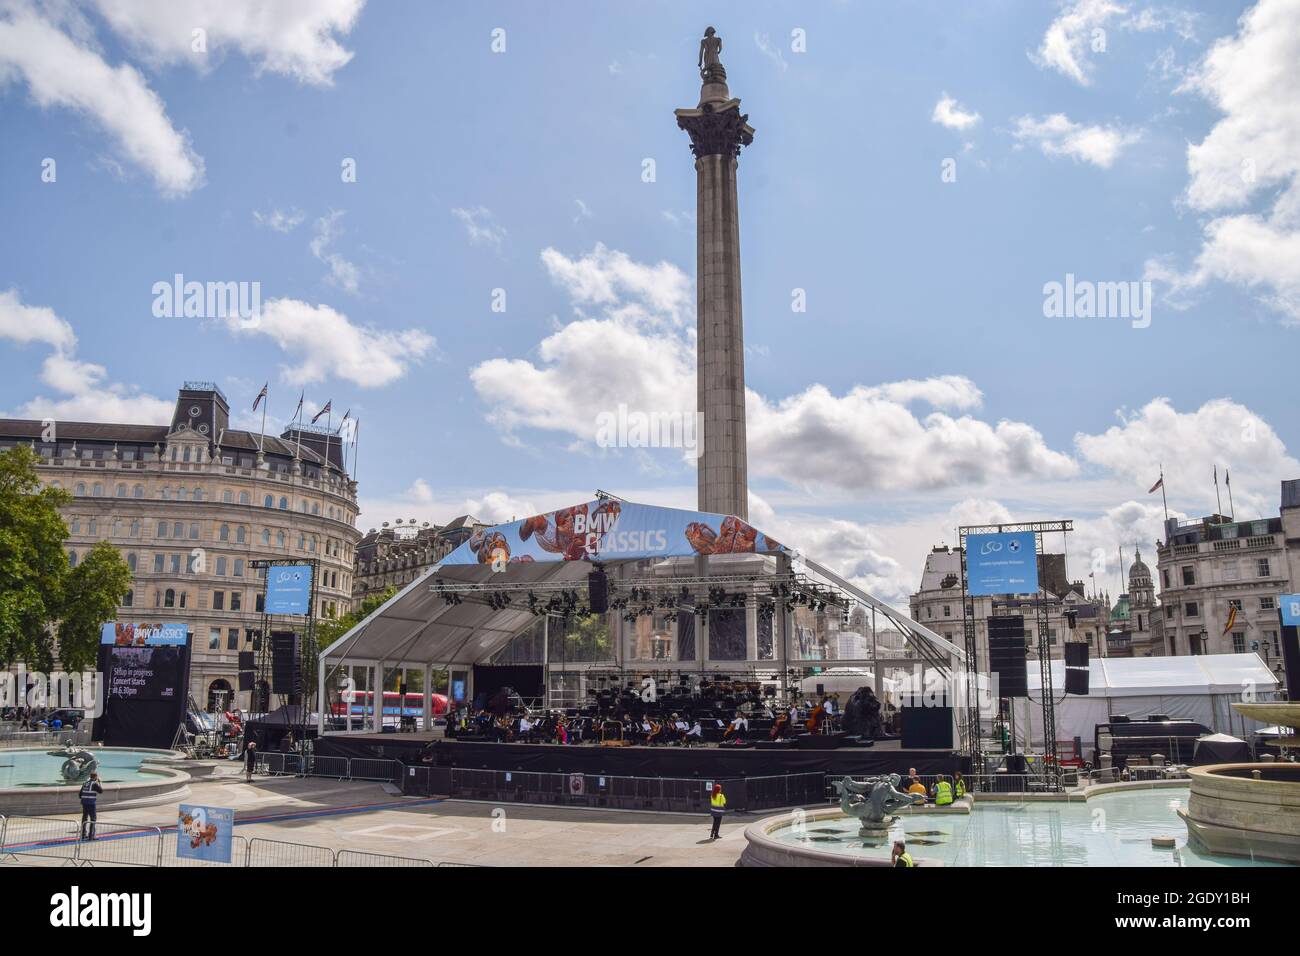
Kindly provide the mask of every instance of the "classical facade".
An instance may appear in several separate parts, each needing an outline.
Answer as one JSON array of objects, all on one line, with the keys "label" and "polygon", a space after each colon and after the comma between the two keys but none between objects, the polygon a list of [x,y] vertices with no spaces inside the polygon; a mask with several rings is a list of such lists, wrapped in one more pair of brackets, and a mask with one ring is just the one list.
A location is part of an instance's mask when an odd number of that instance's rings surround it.
[{"label": "classical facade", "polygon": [[1170,655],[1236,653],[1256,652],[1270,667],[1281,667],[1281,651],[1279,643],[1278,596],[1291,591],[1292,572],[1282,517],[1237,522],[1220,514],[1192,520],[1169,519],[1165,525],[1165,541],[1157,543],[1157,567],[1161,594],[1153,644],[1159,644],[1155,652]]},{"label": "classical facade", "polygon": [[[1109,622],[1108,602],[1087,597],[1082,582],[1069,582],[1066,574],[1065,556],[1061,554],[1041,554],[1039,558],[1039,577],[1046,590],[1048,605],[1048,644],[1051,658],[1063,658],[1063,644],[1068,640],[1086,641],[1091,656],[1104,656],[1105,636]],[[961,548],[946,546],[934,547],[926,559],[920,587],[909,599],[910,617],[960,647],[964,647],[961,577]],[[967,599],[975,622],[977,657],[981,667],[988,666],[988,617],[994,614],[994,597],[972,596]],[[998,614],[1024,614],[1030,657],[1036,659],[1038,643],[1036,610],[1028,604],[1017,606],[1012,595],[998,597]],[[1033,596],[1025,595],[1026,602]]]},{"label": "classical facade", "polygon": [[221,390],[211,383],[187,382],[180,390],[169,426],[0,419],[0,451],[18,444],[30,445],[39,457],[38,473],[45,484],[66,489],[74,498],[63,512],[70,534],[65,547],[73,565],[98,541],[108,541],[120,551],[134,578],[117,616],[120,621],[185,622],[193,637],[190,695],[201,707],[222,698],[248,709],[251,693],[238,691],[237,652],[251,649],[262,625],[264,586],[254,560],[314,559],[319,569],[316,613],[323,617],[343,615],[351,608],[355,552],[358,543],[356,485],[346,473],[339,437],[309,426],[293,427],[277,438],[229,428],[229,405]]},{"label": "classical facade", "polygon": [[380,529],[371,529],[358,541],[352,591],[353,599],[358,603],[371,595],[382,593],[389,588],[401,588],[412,582],[485,525],[470,515],[463,515],[442,526],[425,523],[417,529],[414,520],[404,526],[400,518],[392,524],[385,521]]},{"label": "classical facade", "polygon": [[1122,657],[1162,656],[1159,649],[1153,649],[1153,617],[1158,616],[1154,584],[1149,567],[1142,560],[1139,547],[1135,554],[1135,559],[1128,572],[1128,590],[1122,594],[1110,611],[1106,637],[1107,656]]}]

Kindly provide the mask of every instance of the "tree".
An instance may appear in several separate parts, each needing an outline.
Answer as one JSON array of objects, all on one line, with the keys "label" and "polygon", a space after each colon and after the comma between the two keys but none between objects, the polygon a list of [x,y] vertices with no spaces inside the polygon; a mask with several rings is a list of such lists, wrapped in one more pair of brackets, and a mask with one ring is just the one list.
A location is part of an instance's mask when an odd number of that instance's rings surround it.
[{"label": "tree", "polygon": [[367,597],[356,607],[340,618],[317,621],[315,633],[319,647],[323,650],[363,620],[396,594],[396,589],[391,587],[380,593]]},{"label": "tree", "polygon": [[40,670],[51,671],[55,655],[55,634],[68,643],[58,651],[64,667],[75,670],[93,664],[100,626],[111,619],[130,584],[131,573],[114,548],[105,542],[97,545],[85,556],[89,567],[71,568],[63,547],[68,530],[59,509],[73,499],[65,490],[45,487],[36,473],[37,456],[25,445],[0,453],[0,667],[21,660]]},{"label": "tree", "polygon": [[102,540],[95,544],[78,565],[67,573],[64,589],[63,613],[58,628],[60,662],[67,671],[89,670],[96,661],[101,628],[104,622],[113,620],[122,597],[131,586],[132,574],[115,547]]}]

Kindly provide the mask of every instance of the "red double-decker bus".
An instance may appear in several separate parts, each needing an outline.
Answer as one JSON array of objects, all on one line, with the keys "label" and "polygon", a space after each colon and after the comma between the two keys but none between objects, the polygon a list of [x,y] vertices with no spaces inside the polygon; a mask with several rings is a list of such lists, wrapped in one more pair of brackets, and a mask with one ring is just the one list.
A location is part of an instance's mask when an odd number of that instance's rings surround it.
[{"label": "red double-decker bus", "polygon": [[[384,717],[413,717],[418,718],[423,715],[423,694],[408,692],[404,698],[397,691],[385,691],[382,696]],[[354,717],[365,717],[373,715],[373,693],[368,691],[356,691],[351,694],[352,699],[350,704],[344,701],[336,701],[331,704],[331,714],[336,717],[346,717],[349,713]],[[448,709],[448,697],[436,693],[432,695],[431,714],[437,716],[444,715]]]}]

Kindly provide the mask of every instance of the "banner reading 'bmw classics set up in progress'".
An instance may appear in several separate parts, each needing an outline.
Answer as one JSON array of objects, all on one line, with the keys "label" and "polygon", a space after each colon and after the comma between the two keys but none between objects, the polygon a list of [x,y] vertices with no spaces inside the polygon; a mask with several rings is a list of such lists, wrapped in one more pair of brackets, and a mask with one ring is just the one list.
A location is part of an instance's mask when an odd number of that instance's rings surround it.
[{"label": "banner reading 'bmw classics set up in progress'", "polygon": [[443,566],[482,564],[498,566],[516,562],[605,561],[746,553],[767,554],[786,553],[788,549],[738,517],[636,504],[608,499],[599,499],[580,505],[531,517],[478,532],[439,563]]},{"label": "banner reading 'bmw classics set up in progress'", "polygon": [[967,570],[967,594],[974,595],[1026,594],[1037,592],[1039,588],[1035,531],[981,534],[968,534],[965,538]]}]

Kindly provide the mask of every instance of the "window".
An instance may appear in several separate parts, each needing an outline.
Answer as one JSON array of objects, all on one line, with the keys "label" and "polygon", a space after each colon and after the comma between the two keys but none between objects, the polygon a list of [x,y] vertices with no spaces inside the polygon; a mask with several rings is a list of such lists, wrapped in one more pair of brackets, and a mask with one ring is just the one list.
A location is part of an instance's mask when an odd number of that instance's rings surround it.
[{"label": "window", "polygon": [[223,503],[233,503],[233,492],[229,489],[224,489],[223,492],[222,499]]},{"label": "window", "polygon": [[168,533],[168,524],[164,521],[158,521],[156,532],[156,537],[161,538],[166,538]]},{"label": "window", "polygon": [[270,529],[264,528],[262,535],[262,541],[264,545],[270,545],[271,534]]},{"label": "window", "polygon": [[71,567],[76,567],[78,560],[78,556],[76,551],[69,551],[69,563]]},{"label": "window", "polygon": [[240,558],[236,558],[233,562],[232,576],[237,577],[242,577],[244,574],[244,560]]},{"label": "window", "polygon": [[245,543],[246,537],[246,528],[240,525],[236,530],[236,539],[237,543]]},{"label": "window", "polygon": [[1246,649],[1246,642],[1244,632],[1234,631],[1232,635],[1233,648],[1233,652],[1238,654],[1245,653]]},{"label": "window", "polygon": [[219,540],[224,542],[229,541],[230,535],[230,527],[226,524],[222,524],[220,527],[219,536]]},{"label": "window", "polygon": [[78,482],[75,487],[75,496],[86,496],[86,486],[84,482]]},{"label": "window", "polygon": [[119,483],[116,487],[116,497],[122,498],[127,497],[127,487],[125,483]]},{"label": "window", "polygon": [[81,533],[81,522],[79,517],[73,517],[71,524],[71,533],[75,535]]},{"label": "window", "polygon": [[126,560],[129,569],[133,574],[137,569],[137,555],[134,553],[128,553]]},{"label": "window", "polygon": [[94,535],[98,534],[97,519],[93,517],[88,520],[88,534]]},{"label": "window", "polygon": [[221,629],[218,627],[211,627],[209,633],[208,650],[220,650],[221,640]]},{"label": "window", "polygon": [[212,596],[212,610],[225,610],[224,601],[225,595],[223,591],[213,591]]},{"label": "window", "polygon": [[94,484],[92,493],[94,497],[102,497],[104,493],[104,487],[102,483],[96,482]]},{"label": "window", "polygon": [[156,573],[162,573],[164,570],[165,555],[161,554],[154,554],[153,571]]},{"label": "window", "polygon": [[1185,605],[1185,614],[1189,617],[1194,617],[1199,616],[1199,608],[1197,602],[1187,602]]},{"label": "window", "polygon": [[1270,576],[1270,562],[1268,558],[1257,559],[1257,576],[1262,577],[1266,577]]},{"label": "window", "polygon": [[191,449],[188,445],[183,448],[183,462],[190,462],[191,458]]},{"label": "window", "polygon": [[144,490],[142,485],[136,484],[133,489],[133,497],[138,499],[139,498],[143,498]]},{"label": "window", "polygon": [[278,506],[279,510],[288,510],[288,502],[286,497],[282,496],[279,499]]},{"label": "window", "polygon": [[183,609],[187,606],[187,592],[181,591],[179,594],[179,607]]},{"label": "window", "polygon": [[242,505],[246,505],[250,504],[250,494],[246,491],[241,491],[239,495],[239,503]]},{"label": "window", "polygon": [[262,613],[264,610],[264,593],[258,591],[255,596],[255,609],[257,613]]},{"label": "window", "polygon": [[264,498],[264,507],[269,508],[274,508],[274,500],[273,496],[268,494]]},{"label": "window", "polygon": [[195,501],[200,501],[204,500],[204,490],[200,487],[195,487],[193,490],[193,497]]},{"label": "window", "polygon": [[1185,586],[1190,586],[1195,584],[1195,575],[1193,566],[1185,566],[1181,568],[1182,584]]},{"label": "window", "polygon": [[239,647],[239,629],[233,627],[228,629],[227,638],[227,649],[233,651],[237,651]]},{"label": "window", "polygon": [[165,607],[170,608],[175,607],[175,601],[176,601],[174,589],[169,588],[165,590],[163,603]]},{"label": "window", "polygon": [[1170,589],[1170,583],[1169,574],[1167,570],[1161,570],[1162,585],[1163,589]]},{"label": "window", "polygon": [[1259,598],[1260,608],[1262,610],[1272,610],[1276,609],[1276,598],[1269,596]]},{"label": "window", "polygon": [[172,530],[172,536],[175,538],[183,538],[185,533],[184,528],[184,523],[178,521],[173,523]]},{"label": "window", "polygon": [[1165,614],[1166,620],[1172,620],[1174,616],[1175,612],[1175,605],[1165,605]]},{"label": "window", "polygon": [[127,607],[133,606],[133,590],[128,590],[125,594],[122,601],[122,606]]},{"label": "window", "polygon": [[1235,610],[1239,612],[1243,611],[1243,604],[1242,599],[1229,599],[1227,603],[1230,610]]},{"label": "window", "polygon": [[170,557],[170,571],[174,574],[179,574],[181,571],[181,556],[178,554],[172,554]]},{"label": "window", "polygon": [[277,532],[277,546],[283,549],[286,545],[286,536],[285,531],[281,530]]},{"label": "window", "polygon": [[130,528],[130,537],[139,537],[141,532],[141,523],[140,519],[133,519]]},{"label": "window", "polygon": [[218,576],[225,576],[227,572],[227,558],[224,556],[220,556],[216,559],[215,566],[215,574]]},{"label": "window", "polygon": [[943,607],[943,617],[951,617],[951,606],[946,604]]},{"label": "window", "polygon": [[240,611],[242,608],[242,592],[236,591],[232,591],[230,594],[230,611]]},{"label": "window", "polygon": [[200,536],[200,527],[198,523],[190,523],[189,528],[189,538],[192,540],[198,540]]}]

